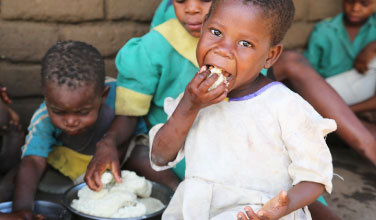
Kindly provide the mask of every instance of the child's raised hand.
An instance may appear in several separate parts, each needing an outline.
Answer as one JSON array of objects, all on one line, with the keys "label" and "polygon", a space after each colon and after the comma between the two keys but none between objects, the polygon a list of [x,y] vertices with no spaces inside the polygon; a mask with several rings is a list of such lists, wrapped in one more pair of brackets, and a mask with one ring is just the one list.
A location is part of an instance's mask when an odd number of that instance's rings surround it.
[{"label": "child's raised hand", "polygon": [[241,212],[237,215],[238,220],[271,220],[278,219],[288,214],[287,212],[290,201],[286,191],[281,191],[278,195],[270,200],[256,213],[254,213],[254,212],[250,206],[246,206],[245,209],[245,213]]},{"label": "child's raised hand", "polygon": [[183,100],[188,101],[191,105],[191,107],[199,109],[203,108],[210,105],[218,103],[226,98],[228,92],[225,84],[223,83],[216,88],[208,92],[208,90],[211,86],[218,78],[218,74],[213,74],[212,76],[208,77],[210,73],[206,66],[203,66],[187,86],[184,95]]},{"label": "child's raised hand", "polygon": [[5,87],[0,84],[0,99],[4,101],[4,103],[9,104],[11,103],[11,100],[7,94],[6,91],[7,90],[6,87]]},{"label": "child's raised hand", "polygon": [[364,48],[362,50],[357,56],[354,63],[354,66],[357,71],[361,73],[364,73],[368,71],[368,66],[371,61],[375,56],[376,58],[376,42],[373,42],[369,44]]},{"label": "child's raised hand", "polygon": [[104,138],[97,143],[96,151],[93,157],[88,166],[84,179],[89,188],[95,191],[99,191],[102,189],[103,185],[101,181],[101,177],[103,173],[107,170],[111,170],[112,173],[116,182],[121,182],[121,174],[116,145],[109,139]]}]

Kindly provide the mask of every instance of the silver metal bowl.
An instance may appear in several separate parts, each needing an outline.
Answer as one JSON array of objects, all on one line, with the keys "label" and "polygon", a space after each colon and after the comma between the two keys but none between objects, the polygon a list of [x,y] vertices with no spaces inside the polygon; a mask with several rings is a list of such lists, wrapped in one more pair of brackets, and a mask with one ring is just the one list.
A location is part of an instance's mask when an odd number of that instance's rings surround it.
[{"label": "silver metal bowl", "polygon": [[[86,182],[72,187],[65,192],[63,200],[63,204],[72,212],[75,220],[107,220],[111,219],[116,220],[139,220],[144,219],[153,220],[157,220],[161,219],[161,216],[164,210],[164,209],[157,212],[142,216],[133,218],[106,218],[94,216],[89,215],[78,211],[71,206],[72,200],[78,198],[77,194],[80,189],[86,186]],[[161,184],[152,181],[152,192],[151,197],[158,199],[167,207],[167,206],[173,195],[173,191],[169,188]]]},{"label": "silver metal bowl", "polygon": [[[47,220],[71,220],[72,216],[72,212],[71,214],[63,205],[49,201],[37,200],[34,203],[34,208],[33,213],[36,214],[41,214]],[[4,203],[0,203],[0,212],[7,213],[11,213],[12,209],[12,202],[2,202]]]}]

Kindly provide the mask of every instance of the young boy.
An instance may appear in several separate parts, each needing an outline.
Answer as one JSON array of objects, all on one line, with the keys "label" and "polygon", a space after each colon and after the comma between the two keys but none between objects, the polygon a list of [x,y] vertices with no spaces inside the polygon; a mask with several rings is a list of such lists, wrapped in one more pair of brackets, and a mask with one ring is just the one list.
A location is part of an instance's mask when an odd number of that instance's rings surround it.
[{"label": "young boy", "polygon": [[[67,41],[58,43],[49,49],[43,59],[41,75],[42,89],[45,100],[34,114],[32,118],[25,144],[23,148],[23,156],[17,177],[13,202],[13,212],[30,217],[35,193],[39,182],[48,164],[67,176],[73,181],[83,174],[96,149],[96,144],[107,131],[115,115],[114,106],[116,81],[113,80],[105,83],[105,71],[103,58],[97,49],[85,43],[76,41]],[[117,160],[123,160],[125,151],[121,151]],[[142,122],[139,127],[142,128]]]},{"label": "young boy", "polygon": [[24,133],[20,124],[19,123],[19,115],[8,105],[12,102],[6,92],[6,88],[0,85],[0,202],[8,201],[12,197],[10,192],[14,184],[13,180],[16,172],[11,170],[20,162],[21,148],[24,142]]},{"label": "young boy", "polygon": [[[311,35],[307,49],[304,54],[311,64],[317,71],[339,94],[356,114],[366,111],[376,110],[376,96],[375,92],[376,84],[376,48],[376,0],[343,0],[343,6],[344,12],[331,19],[327,19],[317,24]],[[376,164],[376,147],[368,149],[364,149],[362,154],[368,158],[374,164]],[[366,125],[371,126],[368,122]],[[368,70],[369,66],[372,69]],[[376,138],[376,133],[373,134]],[[375,128],[369,130],[375,130]]]}]

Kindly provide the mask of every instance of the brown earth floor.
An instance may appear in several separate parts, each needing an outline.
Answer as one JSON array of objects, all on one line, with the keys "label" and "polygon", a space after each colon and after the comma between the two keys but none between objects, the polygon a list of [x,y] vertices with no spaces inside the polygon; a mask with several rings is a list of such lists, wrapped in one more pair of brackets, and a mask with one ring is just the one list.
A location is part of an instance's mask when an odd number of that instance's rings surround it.
[{"label": "brown earth floor", "polygon": [[[333,211],[344,220],[376,220],[376,167],[372,165],[349,148],[345,146],[334,137],[329,137],[328,141],[333,158],[334,169],[334,173],[342,177],[342,179],[336,176],[333,177],[333,190],[332,194],[325,194],[324,197]],[[39,192],[36,199],[49,200],[60,202],[62,198],[62,195],[53,195]]]},{"label": "brown earth floor", "polygon": [[329,144],[333,159],[334,173],[337,174],[343,178],[343,180],[335,176],[333,178],[333,191],[331,195],[325,193],[324,197],[327,201],[331,209],[344,220],[376,220],[376,167],[361,157],[351,149],[337,141],[329,141]]}]

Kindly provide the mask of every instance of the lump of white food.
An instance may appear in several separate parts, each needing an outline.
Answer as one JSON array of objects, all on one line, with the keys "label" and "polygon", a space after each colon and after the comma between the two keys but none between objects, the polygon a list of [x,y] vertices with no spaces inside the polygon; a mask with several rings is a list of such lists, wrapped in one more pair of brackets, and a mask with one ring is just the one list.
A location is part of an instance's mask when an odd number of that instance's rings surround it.
[{"label": "lump of white food", "polygon": [[103,185],[105,185],[109,183],[114,179],[112,173],[107,171],[103,173],[101,177],[101,181]]},{"label": "lump of white food", "polygon": [[209,69],[210,73],[207,78],[208,78],[214,74],[216,74],[218,75],[218,79],[212,84],[212,86],[207,90],[210,91],[218,87],[221,83],[225,83],[227,85],[228,83],[225,76],[224,75],[223,76],[222,69],[212,66],[210,66]]},{"label": "lump of white food", "polygon": [[154,213],[164,208],[165,206],[160,200],[150,197],[146,198],[143,198],[139,199],[139,202],[143,204],[146,208],[146,215],[149,214]]},{"label": "lump of white food", "polygon": [[156,212],[164,208],[165,206],[162,202],[157,199],[150,197],[152,189],[152,183],[143,177],[137,176],[135,172],[129,171],[121,171],[122,178],[122,182],[120,183],[115,182],[110,172],[106,172],[102,175],[101,180],[103,184],[103,188],[101,191],[97,192],[90,190],[87,185],[78,191],[78,199],[74,199],[71,204],[72,207],[80,212],[99,217],[116,218],[129,218],[141,216]]}]

